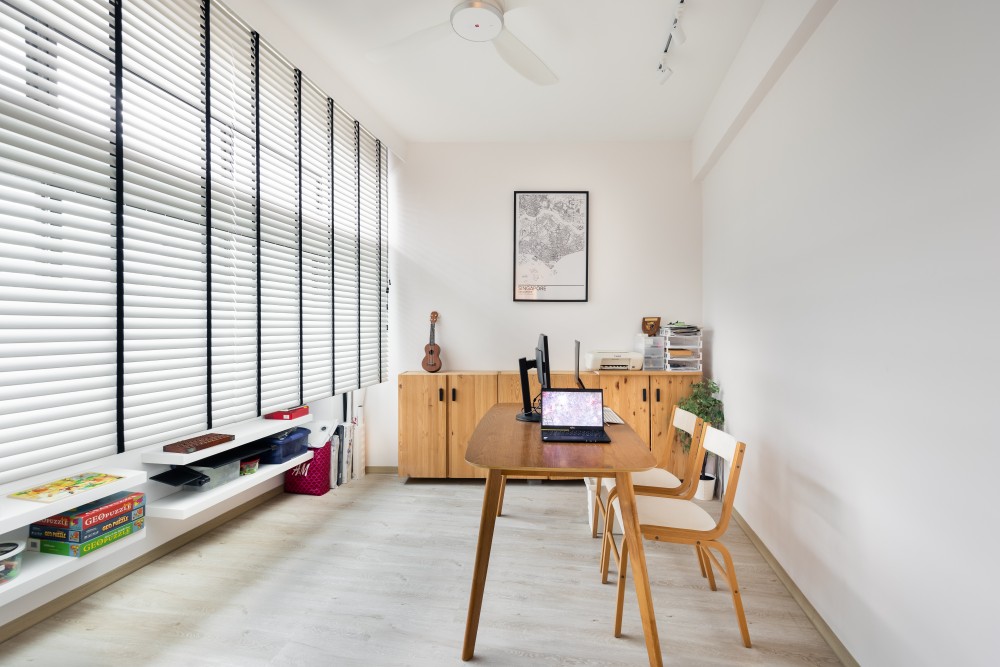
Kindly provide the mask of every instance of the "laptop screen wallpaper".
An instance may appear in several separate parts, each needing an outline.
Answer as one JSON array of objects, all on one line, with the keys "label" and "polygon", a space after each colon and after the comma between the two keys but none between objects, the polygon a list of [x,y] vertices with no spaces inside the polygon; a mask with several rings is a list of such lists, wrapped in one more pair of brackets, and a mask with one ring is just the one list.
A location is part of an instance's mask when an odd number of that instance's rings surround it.
[{"label": "laptop screen wallpaper", "polygon": [[572,426],[603,427],[603,397],[600,391],[587,392],[565,391],[545,391],[543,397],[542,425],[555,426]]}]

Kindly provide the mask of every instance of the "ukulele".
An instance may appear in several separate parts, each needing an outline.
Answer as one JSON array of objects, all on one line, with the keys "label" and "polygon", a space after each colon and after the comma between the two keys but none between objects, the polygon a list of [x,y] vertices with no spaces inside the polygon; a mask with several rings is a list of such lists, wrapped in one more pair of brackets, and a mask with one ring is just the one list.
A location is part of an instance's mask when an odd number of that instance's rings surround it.
[{"label": "ukulele", "polygon": [[429,343],[424,347],[425,355],[421,363],[423,369],[428,372],[438,372],[441,368],[440,353],[440,349],[439,345],[435,344],[435,325],[439,316],[436,311],[432,311],[430,315],[430,330]]}]

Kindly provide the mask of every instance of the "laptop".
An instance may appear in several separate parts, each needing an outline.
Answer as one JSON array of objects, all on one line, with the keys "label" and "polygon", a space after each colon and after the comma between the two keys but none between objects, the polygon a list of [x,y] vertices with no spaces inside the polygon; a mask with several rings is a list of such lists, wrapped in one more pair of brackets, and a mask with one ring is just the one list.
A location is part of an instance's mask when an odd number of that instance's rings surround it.
[{"label": "laptop", "polygon": [[604,430],[603,391],[599,389],[577,389],[543,389],[541,393],[541,438],[545,442],[610,443],[610,438]]}]

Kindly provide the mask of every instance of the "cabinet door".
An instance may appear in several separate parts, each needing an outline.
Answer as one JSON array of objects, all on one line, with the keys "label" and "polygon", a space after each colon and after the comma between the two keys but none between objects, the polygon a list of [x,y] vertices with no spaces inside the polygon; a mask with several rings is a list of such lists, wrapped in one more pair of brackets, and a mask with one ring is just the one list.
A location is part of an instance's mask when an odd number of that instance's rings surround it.
[{"label": "cabinet door", "polygon": [[679,478],[683,478],[686,473],[687,454],[684,453],[680,441],[675,438],[673,442],[666,442],[666,435],[669,429],[669,422],[673,406],[691,394],[691,386],[702,379],[699,374],[685,374],[683,375],[651,375],[650,380],[650,390],[652,395],[650,426],[652,452],[657,460],[657,465],[666,469]]},{"label": "cabinet door", "polygon": [[497,374],[457,374],[449,376],[448,403],[449,442],[448,447],[448,477],[457,478],[486,477],[487,470],[471,466],[465,461],[465,457],[468,441],[480,420],[491,407],[497,403]]},{"label": "cabinet door", "polygon": [[600,373],[600,387],[604,390],[604,404],[612,408],[622,419],[632,427],[649,447],[650,441],[650,407],[649,376],[645,374],[615,375]]},{"label": "cabinet door", "polygon": [[447,376],[415,373],[399,375],[398,426],[398,474],[402,477],[447,477],[447,405],[446,398]]}]

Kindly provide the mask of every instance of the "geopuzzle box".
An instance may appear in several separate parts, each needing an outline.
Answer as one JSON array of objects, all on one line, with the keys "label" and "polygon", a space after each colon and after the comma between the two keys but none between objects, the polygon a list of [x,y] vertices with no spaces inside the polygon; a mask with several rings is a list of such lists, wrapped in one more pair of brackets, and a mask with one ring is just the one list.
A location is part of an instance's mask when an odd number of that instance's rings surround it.
[{"label": "geopuzzle box", "polygon": [[31,538],[79,543],[88,541],[96,537],[107,533],[125,524],[130,523],[144,517],[144,503],[128,512],[116,515],[99,524],[89,526],[81,530],[58,527],[36,523],[29,525],[29,537]]},{"label": "geopuzzle box", "polygon": [[145,505],[145,493],[123,491],[78,507],[65,513],[56,515],[37,521],[33,525],[45,526],[80,531],[99,525],[122,514],[129,513],[136,508]]},{"label": "geopuzzle box", "polygon": [[81,557],[141,530],[144,528],[144,517],[135,521],[127,523],[108,532],[85,542],[76,543],[58,540],[36,539],[28,538],[28,550],[49,554],[63,555],[73,557]]}]

